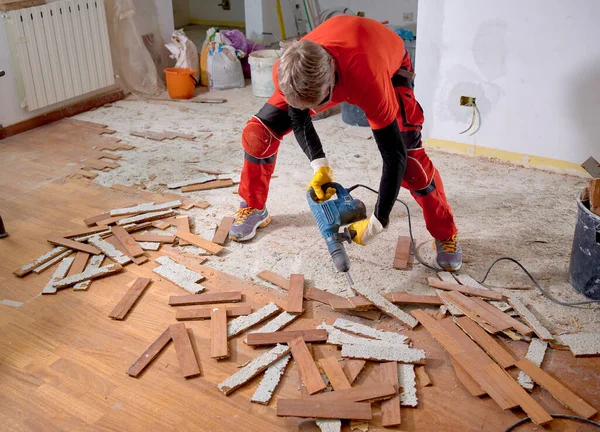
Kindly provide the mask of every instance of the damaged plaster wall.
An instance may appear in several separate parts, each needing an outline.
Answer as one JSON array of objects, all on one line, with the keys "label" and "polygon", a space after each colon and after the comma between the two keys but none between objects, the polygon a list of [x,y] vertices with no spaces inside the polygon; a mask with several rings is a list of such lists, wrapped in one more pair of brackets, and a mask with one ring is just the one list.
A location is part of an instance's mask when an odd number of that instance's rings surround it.
[{"label": "damaged plaster wall", "polygon": [[[424,138],[432,138],[580,163],[591,155],[600,156],[597,138],[600,133],[600,123],[593,120],[598,114],[596,98],[600,91],[600,27],[594,17],[600,16],[600,3],[580,0],[570,2],[534,0],[523,2],[512,0],[500,3],[489,0],[432,0],[419,3],[417,46],[417,62],[416,95],[425,112]],[[475,97],[482,116],[481,129],[473,136],[458,134],[470,124],[472,109],[459,106],[460,95]]]}]

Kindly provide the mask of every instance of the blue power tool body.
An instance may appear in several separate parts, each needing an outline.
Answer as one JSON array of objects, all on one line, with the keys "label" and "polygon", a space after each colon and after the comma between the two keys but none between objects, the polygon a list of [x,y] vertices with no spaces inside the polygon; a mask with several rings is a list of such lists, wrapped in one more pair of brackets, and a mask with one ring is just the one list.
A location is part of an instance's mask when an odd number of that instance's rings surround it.
[{"label": "blue power tool body", "polygon": [[349,275],[350,261],[343,244],[346,241],[351,244],[352,236],[347,227],[340,231],[340,228],[360,220],[366,219],[366,209],[364,203],[358,199],[354,199],[344,187],[337,183],[332,182],[322,185],[323,192],[332,187],[336,190],[335,197],[321,203],[317,202],[316,194],[312,188],[307,191],[307,200],[321,234],[324,238],[336,269],[340,272],[346,273],[349,282],[352,286],[352,281]]}]

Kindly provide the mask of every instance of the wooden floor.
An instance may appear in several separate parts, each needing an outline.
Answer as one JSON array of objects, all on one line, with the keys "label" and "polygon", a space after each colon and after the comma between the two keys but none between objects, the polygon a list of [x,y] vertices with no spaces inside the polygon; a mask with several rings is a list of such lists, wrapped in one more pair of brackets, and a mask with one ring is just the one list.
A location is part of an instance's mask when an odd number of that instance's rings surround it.
[{"label": "wooden floor", "polygon": [[[125,375],[127,368],[168,325],[175,323],[175,310],[167,305],[168,297],[184,291],[151,272],[157,265],[152,259],[142,266],[131,264],[120,274],[92,282],[89,291],[75,292],[69,289],[52,296],[39,296],[53,269],[19,279],[11,274],[12,270],[51,249],[45,238],[51,233],[61,233],[81,226],[83,219],[116,207],[147,201],[147,192],[131,193],[105,188],[83,178],[59,178],[78,168],[89,147],[82,145],[77,132],[54,138],[47,126],[45,143],[31,137],[34,131],[0,142],[0,212],[10,233],[9,237],[0,241],[0,300],[23,302],[19,307],[0,305],[0,431],[317,431],[314,421],[275,417],[276,397],[300,398],[298,373],[294,364],[289,367],[270,406],[249,403],[260,377],[226,398],[215,385],[262,351],[246,347],[242,335],[230,341],[231,358],[218,362],[210,358],[209,321],[188,322],[202,371],[201,377],[182,379],[174,347],[170,346],[138,379]],[[525,415],[520,411],[503,411],[489,398],[471,397],[456,379],[447,354],[421,326],[415,331],[402,331],[413,340],[415,347],[427,350],[427,369],[435,385],[425,388],[418,386],[419,408],[402,408],[402,427],[390,430],[421,431],[501,431]],[[574,359],[569,352],[550,350],[542,367],[594,406],[600,407],[599,359]],[[242,289],[246,302],[257,308],[271,301],[285,306],[285,296],[270,289],[210,270],[211,257],[203,266],[164,247],[151,257],[169,254],[204,272],[208,279],[205,285],[209,292]],[[113,321],[107,315],[127,290],[127,284],[140,275],[155,280],[125,321]],[[312,328],[324,320],[331,324],[340,315],[312,302],[304,302],[308,309],[304,316],[290,325],[289,330]],[[571,414],[546,392],[537,387],[532,394],[549,412]],[[554,420],[547,430],[574,431],[595,430],[590,427]],[[526,343],[508,342],[507,349],[519,358],[524,355]],[[334,347],[313,345],[316,358],[336,352]],[[358,379],[358,383],[379,377],[370,365]],[[396,323],[386,318],[375,324],[380,328],[396,328]],[[382,430],[378,408],[370,430]],[[518,430],[541,430],[528,424]]]}]

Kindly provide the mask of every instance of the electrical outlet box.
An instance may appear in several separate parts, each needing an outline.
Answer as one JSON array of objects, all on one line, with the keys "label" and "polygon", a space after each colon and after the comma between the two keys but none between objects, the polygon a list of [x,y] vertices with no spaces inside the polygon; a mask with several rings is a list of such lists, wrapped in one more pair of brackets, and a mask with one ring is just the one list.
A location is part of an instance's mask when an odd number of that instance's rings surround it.
[{"label": "electrical outlet box", "polygon": [[411,13],[403,13],[403,22],[414,22],[414,13],[410,12]]},{"label": "electrical outlet box", "polygon": [[475,106],[476,104],[476,98],[467,96],[461,96],[460,99],[460,105],[463,106]]}]

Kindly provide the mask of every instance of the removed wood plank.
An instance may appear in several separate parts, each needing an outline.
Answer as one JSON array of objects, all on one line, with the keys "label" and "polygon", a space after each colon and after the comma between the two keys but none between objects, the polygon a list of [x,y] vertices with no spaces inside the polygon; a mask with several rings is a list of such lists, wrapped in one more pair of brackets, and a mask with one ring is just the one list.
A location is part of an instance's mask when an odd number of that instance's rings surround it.
[{"label": "removed wood plank", "polygon": [[115,236],[111,234],[110,236],[105,238],[106,242],[112,245],[115,249],[119,251],[133,262],[138,265],[140,265],[148,261],[148,257],[144,255],[136,257],[132,256],[123,245]]},{"label": "removed wood plank", "polygon": [[71,231],[61,236],[64,238],[70,238],[89,235],[89,234],[93,234],[103,232],[108,230],[110,227],[102,225],[100,226],[94,226],[86,228],[83,228]]},{"label": "removed wood plank", "polygon": [[[186,233],[191,233],[190,226],[189,215],[181,215],[175,217],[174,224],[176,226],[177,230]],[[183,239],[179,239],[179,246],[185,246],[191,244]]]},{"label": "removed wood plank", "polygon": [[444,305],[443,301],[437,296],[411,294],[406,292],[392,292],[384,294],[384,297],[391,302],[395,304],[416,304],[439,305]]},{"label": "removed wood plank", "polygon": [[502,294],[491,290],[486,290],[463,285],[457,283],[445,282],[431,277],[427,279],[429,286],[433,288],[440,289],[448,291],[457,291],[461,293],[493,300],[502,300],[503,297]]},{"label": "removed wood plank", "polygon": [[259,329],[251,331],[251,333],[269,333],[276,332],[289,324],[296,319],[301,316],[298,314],[291,314],[285,311],[281,313]]},{"label": "removed wood plank", "polygon": [[[548,346],[548,342],[542,341],[537,338],[532,338],[525,358],[535,365],[535,366],[540,367],[542,363]],[[534,384],[533,380],[526,373],[521,370],[518,375],[517,382],[524,388],[529,391],[533,390]]]},{"label": "removed wood plank", "polygon": [[186,186],[205,183],[206,182],[217,179],[216,175],[207,174],[203,174],[199,177],[193,178],[178,182],[175,182],[167,184],[167,188],[171,189],[175,189]]},{"label": "removed wood plank", "polygon": [[214,307],[211,311],[211,358],[222,359],[229,357],[229,349],[227,333],[227,317],[225,308]]},{"label": "removed wood plank", "polygon": [[516,360],[504,347],[478,325],[468,317],[462,317],[455,319],[456,324],[468,335],[493,359],[503,368],[505,369],[513,366]]},{"label": "removed wood plank", "polygon": [[133,239],[140,242],[174,243],[175,241],[175,236],[165,235],[160,235],[145,233],[137,233],[132,235]]},{"label": "removed wood plank", "polygon": [[279,287],[286,290],[289,290],[289,286],[290,282],[289,280],[273,272],[265,270],[257,274],[257,278],[258,277],[263,280]]},{"label": "removed wood plank", "polygon": [[319,363],[321,367],[325,373],[331,385],[335,391],[347,389],[351,388],[351,385],[344,373],[339,361],[335,356],[320,359]]},{"label": "removed wood plank", "polygon": [[92,255],[100,254],[100,250],[92,246],[72,240],[56,236],[47,237],[47,241],[51,243],[56,245],[61,246],[75,250],[85,252]]},{"label": "removed wood plank", "polygon": [[278,399],[277,404],[277,416],[284,417],[318,418],[329,419],[371,420],[371,405],[367,403],[335,402],[329,402],[312,401],[305,399]]},{"label": "removed wood plank", "polygon": [[[382,426],[387,427],[396,426],[401,424],[400,399],[400,395],[397,394],[390,399],[382,402],[381,406]],[[388,362],[379,364],[380,378],[383,383],[388,383],[398,388],[399,384],[398,366],[396,362]]]},{"label": "removed wood plank", "polygon": [[[322,391],[327,387],[304,340],[302,337],[296,337],[288,342],[293,357],[298,367],[301,378],[309,394],[313,394]],[[329,418],[324,416],[314,416],[321,418]]]},{"label": "removed wood plank", "polygon": [[549,392],[555,399],[573,411],[578,415],[585,418],[592,418],[598,411],[554,378],[527,359],[516,362],[516,366],[533,379],[539,385]]},{"label": "removed wood plank", "polygon": [[271,302],[250,315],[245,316],[241,316],[229,322],[227,332],[228,338],[234,337],[255,325],[267,319],[277,313],[280,309],[275,303]]},{"label": "removed wood plank", "polygon": [[161,203],[149,202],[129,207],[114,209],[110,210],[110,216],[122,216],[134,213],[144,213],[153,212],[171,209],[176,208],[182,205],[182,203],[179,199],[171,202]]},{"label": "removed wood plank", "polygon": [[219,245],[223,245],[226,241],[228,237],[230,228],[235,220],[235,217],[224,217],[219,224],[217,229],[213,237],[212,242]]},{"label": "removed wood plank", "polygon": [[375,344],[366,342],[365,344],[346,344],[342,345],[341,357],[352,358],[375,361],[393,361],[405,363],[421,363],[425,358],[425,351],[411,348],[404,345],[393,345],[387,346],[381,343]]},{"label": "removed wood plank", "polygon": [[495,334],[508,329],[511,328],[503,322],[495,323],[500,327],[498,328],[493,325],[480,315],[485,313],[480,310],[479,306],[468,297],[458,293],[460,295],[452,295],[454,292],[442,292],[438,296],[448,304],[451,304],[481,326],[488,332],[492,334]]},{"label": "removed wood plank", "polygon": [[65,288],[83,281],[95,279],[113,274],[119,272],[123,270],[122,266],[116,263],[110,264],[103,267],[95,268],[87,268],[84,272],[67,277],[63,279],[59,280],[54,283],[55,288]]},{"label": "removed wood plank", "polygon": [[258,332],[248,333],[246,340],[246,344],[250,346],[274,345],[281,343],[287,343],[294,339],[300,337],[306,342],[323,342],[327,341],[327,330],[291,330],[289,331],[277,331],[270,333],[262,333]]},{"label": "removed wood plank", "polygon": [[541,340],[546,341],[553,341],[555,338],[543,325],[527,307],[521,300],[513,296],[508,299],[509,304],[512,306],[514,311],[522,318]]},{"label": "removed wood plank", "polygon": [[454,358],[455,357],[450,356],[450,360],[455,370],[455,373],[458,379],[465,387],[472,396],[479,397],[484,396],[486,393],[481,387],[464,369]]},{"label": "removed wood plank", "polygon": [[375,308],[372,302],[360,295],[350,297],[338,297],[340,296],[333,297],[329,300],[329,304],[334,310],[353,311],[358,311],[367,310]]},{"label": "removed wood plank", "polygon": [[264,374],[263,378],[255,391],[251,399],[251,402],[267,405],[268,404],[283,375],[286,367],[291,359],[291,355],[287,354],[268,367]]},{"label": "removed wood plank", "polygon": [[162,265],[152,270],[152,271],[178,286],[194,294],[204,290],[204,286],[196,282],[206,279],[201,273],[194,272],[185,266],[174,261],[167,256],[162,256],[154,260]]},{"label": "removed wood plank", "polygon": [[216,180],[207,182],[200,184],[191,185],[182,187],[181,192],[188,192],[201,191],[222,188],[233,186],[235,183],[230,179],[223,180]]},{"label": "removed wood plank", "polygon": [[[443,271],[441,272],[437,272],[437,275],[440,280],[447,282],[455,283],[455,279],[450,272]],[[463,316],[464,314],[452,304],[442,299],[446,306],[449,313],[453,316]],[[434,292],[439,296],[444,292],[444,290],[434,289]]]},{"label": "removed wood plank", "polygon": [[[102,253],[98,255],[95,255],[91,257],[84,271],[94,268],[99,268],[101,265],[105,257]],[[74,285],[73,288],[74,291],[84,291],[88,289],[92,282],[92,280],[85,280]]]},{"label": "removed wood plank", "polygon": [[199,236],[193,234],[180,231],[175,232],[175,236],[188,242],[205,250],[209,253],[216,255],[222,252],[224,249],[223,247],[216,244]]},{"label": "removed wood plank", "polygon": [[496,306],[494,306],[487,302],[481,299],[477,298],[470,299],[477,304],[483,310],[487,311],[487,315],[485,315],[486,320],[488,320],[492,317],[494,317],[519,333],[526,335],[531,335],[534,331],[526,325],[517,320],[513,318],[509,315],[503,312]]},{"label": "removed wood plank", "polygon": [[288,292],[288,299],[286,309],[287,312],[293,314],[303,314],[304,281],[304,276],[301,274],[291,274]]},{"label": "removed wood plank", "polygon": [[88,218],[83,221],[86,226],[90,227],[96,225],[98,221],[100,221],[104,219],[110,218],[110,214],[111,213],[107,212],[105,213],[99,214],[92,217]]},{"label": "removed wood plank", "polygon": [[137,257],[145,254],[144,250],[138,245],[136,241],[123,227],[119,226],[112,226],[111,230],[113,234],[118,240],[121,244],[132,257]]},{"label": "removed wood plank", "polygon": [[533,422],[538,425],[543,425],[553,420],[549,413],[543,408],[521,387],[517,384],[507,372],[500,368],[495,364],[489,364],[483,367],[485,374],[492,380],[501,385],[507,390],[509,391],[512,397],[526,414],[530,417]]},{"label": "removed wood plank", "polygon": [[419,382],[423,388],[424,387],[431,386],[432,382],[430,377],[426,370],[425,366],[416,366],[415,369],[415,373]]},{"label": "removed wood plank", "polygon": [[105,240],[102,239],[98,236],[94,236],[87,241],[95,246],[99,249],[107,256],[116,262],[122,265],[129,263],[132,260],[127,256],[125,255],[111,244]]},{"label": "removed wood plank", "polygon": [[[212,308],[200,308],[198,309],[191,309],[177,310],[176,316],[176,320],[180,321],[189,320],[199,320],[210,319],[211,313]],[[233,307],[226,307],[226,313],[227,317],[238,317],[251,314],[252,310],[250,306],[237,306]]]},{"label": "removed wood plank", "polygon": [[188,305],[211,304],[219,303],[240,302],[242,299],[242,293],[239,291],[234,291],[230,292],[218,292],[198,294],[177,296],[171,296],[169,299],[169,306],[184,306]]},{"label": "removed wood plank", "polygon": [[349,388],[348,389],[325,392],[305,397],[307,398],[304,399],[317,401],[360,402],[371,402],[384,399],[388,399],[398,393],[398,384],[394,385],[386,382],[379,382],[376,384],[366,384]]},{"label": "removed wood plank", "polygon": [[64,258],[58,266],[48,282],[42,290],[42,294],[55,294],[57,291],[56,282],[63,279],[67,275],[68,271],[74,260],[74,258]]},{"label": "removed wood plank", "polygon": [[126,372],[130,376],[135,377],[139,376],[144,369],[148,366],[167,345],[170,341],[172,337],[171,334],[170,327],[167,328],[144,352],[130,367]]},{"label": "removed wood plank", "polygon": [[160,211],[145,213],[138,215],[120,219],[117,222],[118,225],[124,225],[132,223],[147,222],[154,221],[154,220],[166,218],[174,215],[176,213],[172,210],[163,210],[165,211]]},{"label": "removed wood plank", "polygon": [[398,320],[412,329],[418,324],[418,321],[408,314],[404,312],[386,299],[377,292],[376,289],[369,287],[356,285],[353,289],[365,297],[385,313],[390,316]]},{"label": "removed wood plank", "polygon": [[58,262],[62,260],[70,255],[74,252],[72,249],[67,249],[66,251],[47,261],[41,265],[33,269],[33,273],[40,274],[44,271],[51,267]]},{"label": "removed wood plank", "polygon": [[138,242],[139,246],[145,251],[158,251],[161,245],[161,243],[149,242]]},{"label": "removed wood plank", "polygon": [[349,382],[352,384],[364,368],[366,364],[366,360],[356,359],[346,359],[343,366],[343,370],[347,377]]},{"label": "removed wood plank", "polygon": [[398,238],[396,250],[394,259],[392,267],[395,269],[405,270],[409,268],[409,265],[413,264],[414,260],[410,237],[404,236],[399,236]]},{"label": "removed wood plank", "polygon": [[218,389],[226,395],[228,395],[260,373],[278,360],[286,355],[290,352],[290,348],[286,345],[277,345],[277,346],[253,359],[239,370],[239,371],[229,377],[224,381],[217,385]]},{"label": "removed wood plank", "polygon": [[341,318],[339,318],[333,323],[333,327],[355,334],[382,341],[392,345],[405,345],[409,340],[406,336],[393,332],[381,331],[365,325]]},{"label": "removed wood plank", "polygon": [[109,314],[109,317],[115,320],[123,320],[127,314],[138,300],[146,288],[151,283],[151,279],[141,277],[136,279],[134,283],[115,307]]},{"label": "removed wood plank", "polygon": [[400,395],[400,401],[402,406],[416,407],[418,405],[418,401],[416,389],[416,380],[415,365],[409,364],[400,364],[399,362],[398,367],[399,387],[401,388]]},{"label": "removed wood plank", "polygon": [[80,169],[76,171],[75,170],[74,174],[80,175],[90,179],[93,179],[97,177],[98,175],[98,173],[82,169]]},{"label": "removed wood plank", "polygon": [[569,334],[561,335],[558,341],[563,345],[568,346],[570,350],[575,357],[585,357],[600,356],[600,333],[577,333],[575,334]]},{"label": "removed wood plank", "polygon": [[67,277],[76,274],[83,272],[85,270],[90,254],[84,252],[78,251],[75,257],[74,261],[69,270]]}]

